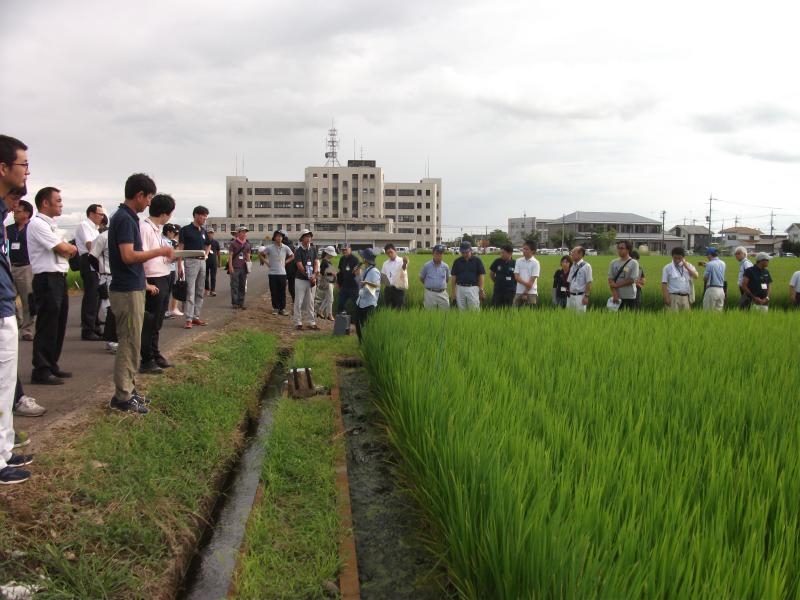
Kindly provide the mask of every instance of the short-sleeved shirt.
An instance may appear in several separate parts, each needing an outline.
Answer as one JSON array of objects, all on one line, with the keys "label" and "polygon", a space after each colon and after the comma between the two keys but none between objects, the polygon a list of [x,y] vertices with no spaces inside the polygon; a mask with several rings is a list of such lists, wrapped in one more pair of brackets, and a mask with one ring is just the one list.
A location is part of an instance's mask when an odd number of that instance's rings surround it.
[{"label": "short-sleeved shirt", "polygon": [[197,227],[193,222],[180,229],[179,238],[179,243],[183,244],[183,248],[187,250],[205,250],[211,243],[204,227]]},{"label": "short-sleeved shirt", "polygon": [[744,277],[748,277],[748,284],[747,286],[752,295],[758,298],[767,298],[768,286],[773,281],[767,268],[762,269],[755,265],[745,270]]},{"label": "short-sleeved shirt", "polygon": [[532,287],[529,289],[521,283],[517,283],[516,288],[516,294],[523,294],[527,293],[532,294],[538,294],[538,278],[540,274],[540,262],[533,256],[529,259],[523,258],[516,260],[515,268],[514,272],[524,281],[530,281],[533,277],[537,278]]},{"label": "short-sleeved shirt", "polygon": [[395,256],[394,260],[390,259],[386,260],[381,267],[381,274],[385,276],[389,286],[397,286],[400,282],[400,276],[403,269],[403,259],[399,256]]},{"label": "short-sleeved shirt", "polygon": [[709,261],[706,265],[704,278],[706,281],[708,287],[724,287],[726,266],[722,260],[716,258]]},{"label": "short-sleeved shirt", "polygon": [[16,223],[12,223],[6,227],[6,236],[9,246],[9,257],[11,265],[16,266],[25,266],[31,264],[28,257],[27,240],[27,225],[20,230]]},{"label": "short-sleeved shirt", "polygon": [[75,232],[75,244],[80,255],[86,254],[88,251],[86,245],[87,242],[93,242],[99,234],[99,229],[92,221],[87,218],[78,225]]},{"label": "short-sleeved shirt", "polygon": [[218,264],[218,259],[220,252],[220,244],[218,240],[209,238],[209,252],[206,261],[213,264]]},{"label": "short-sleeved shirt", "polygon": [[800,271],[796,271],[792,276],[789,284],[796,292],[800,292]]},{"label": "short-sleeved shirt", "polygon": [[295,264],[299,262],[305,266],[306,272],[305,274],[299,269],[297,269],[295,277],[302,280],[308,280],[307,272],[313,274],[313,267],[317,257],[317,248],[312,244],[309,245],[308,249],[304,248],[302,244],[301,244],[296,247],[294,260]]},{"label": "short-sleeved shirt", "polygon": [[98,262],[98,273],[101,275],[110,275],[108,239],[108,231],[106,230],[95,239],[91,249],[90,254],[96,258]]},{"label": "short-sleeved shirt", "polygon": [[68,273],[68,260],[55,252],[54,248],[65,241],[63,233],[57,226],[54,219],[38,212],[28,225],[28,253],[32,269],[34,275],[47,272]]},{"label": "short-sleeved shirt", "polygon": [[451,272],[456,281],[456,285],[461,285],[474,286],[479,285],[479,275],[485,275],[485,268],[481,259],[473,256],[468,260],[460,256],[454,261]]},{"label": "short-sleeved shirt", "polygon": [[123,203],[110,219],[108,233],[109,260],[112,279],[109,287],[110,291],[119,292],[135,292],[145,290],[146,284],[143,263],[126,264],[122,259],[119,247],[122,244],[133,244],[133,251],[142,251],[142,243],[138,215]]},{"label": "short-sleeved shirt", "polygon": [[516,282],[514,278],[514,271],[516,262],[513,258],[506,261],[501,258],[497,258],[488,269],[495,275],[494,286],[495,290],[509,292],[516,289]]},{"label": "short-sleeved shirt", "polygon": [[591,264],[582,259],[571,266],[569,274],[567,278],[569,286],[569,290],[571,294],[580,294],[585,293],[587,285],[593,282],[593,277]]},{"label": "short-sleeved shirt", "polygon": [[420,273],[420,277],[423,281],[424,288],[430,290],[442,290],[447,288],[447,283],[450,276],[450,267],[442,260],[438,265],[432,260],[425,263]]},{"label": "short-sleeved shirt", "polygon": [[229,258],[233,269],[245,268],[247,263],[249,263],[251,259],[251,244],[247,241],[242,242],[235,238],[228,244]]},{"label": "short-sleeved shirt", "polygon": [[276,246],[275,243],[271,243],[263,248],[263,254],[267,257],[269,264],[268,273],[271,275],[286,275],[286,261],[292,253],[291,249],[285,244],[281,243],[281,246]]},{"label": "short-sleeved shirt", "polygon": [[673,261],[663,267],[661,283],[667,284],[667,292],[671,294],[689,294],[692,286],[691,278],[689,269],[682,266],[678,266]]},{"label": "short-sleeved shirt", "polygon": [[342,288],[351,289],[357,288],[358,284],[356,279],[355,272],[360,263],[357,257],[352,254],[341,257],[338,264],[338,268],[337,281]]},{"label": "short-sleeved shirt", "polygon": [[[139,221],[140,233],[142,240],[142,249],[146,251],[160,248],[163,244],[162,239],[162,227],[154,223],[148,218],[143,221]],[[172,261],[162,256],[156,256],[143,263],[143,267],[147,278],[154,278],[168,276],[170,272],[170,265]]]},{"label": "short-sleeved shirt", "polygon": [[739,263],[739,269],[737,281],[737,285],[741,288],[742,281],[745,271],[749,268],[753,266],[753,263],[749,259],[745,258]]},{"label": "short-sleeved shirt", "polygon": [[[0,242],[2,242],[2,247],[0,250],[0,318],[5,318],[14,317],[16,313],[16,288],[15,288],[6,251],[5,229],[0,226]],[[6,218],[8,211],[1,196],[0,199],[0,224]]]},{"label": "short-sleeved shirt", "polygon": [[372,284],[370,289],[366,284],[361,287],[356,303],[357,307],[364,308],[377,306],[380,293],[381,274],[377,268],[373,265],[367,265],[364,269],[363,282]]},{"label": "short-sleeved shirt", "polygon": [[609,267],[608,278],[613,281],[618,282],[625,280],[633,280],[633,283],[616,289],[618,294],[621,299],[636,299],[636,288],[635,281],[639,276],[639,266],[637,261],[633,258],[624,260],[620,259],[614,260]]}]

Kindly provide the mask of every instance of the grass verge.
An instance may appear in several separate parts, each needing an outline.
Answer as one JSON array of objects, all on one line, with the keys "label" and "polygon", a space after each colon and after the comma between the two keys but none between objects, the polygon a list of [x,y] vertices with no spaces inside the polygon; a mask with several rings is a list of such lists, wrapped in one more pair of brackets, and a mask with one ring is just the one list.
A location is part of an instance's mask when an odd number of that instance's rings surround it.
[{"label": "grass verge", "polygon": [[[335,481],[335,459],[341,448],[334,440],[334,408],[328,396],[301,400],[282,398],[275,404],[272,430],[267,442],[267,450],[262,471],[263,494],[260,503],[252,511],[235,581],[236,598],[316,598],[324,595],[324,582],[336,580],[339,567],[338,551],[340,532],[337,492]],[[309,336],[299,339],[289,365],[312,368],[315,384],[330,387],[334,380],[335,362],[338,356],[355,354],[355,340],[347,337]]]},{"label": "grass verge", "polygon": [[[276,337],[248,330],[227,334],[208,346],[208,354],[178,368],[149,388],[152,405],[151,414],[141,418],[115,414],[93,425],[79,441],[56,456],[38,456],[38,486],[18,491],[5,513],[0,515],[0,568],[4,580],[33,581],[43,575],[47,589],[36,598],[156,598],[170,596],[178,577],[176,558],[196,543],[197,523],[205,517],[221,471],[236,455],[242,435],[239,429],[245,411],[255,409],[265,376],[275,359]],[[23,552],[25,556],[12,558],[11,551]]]}]

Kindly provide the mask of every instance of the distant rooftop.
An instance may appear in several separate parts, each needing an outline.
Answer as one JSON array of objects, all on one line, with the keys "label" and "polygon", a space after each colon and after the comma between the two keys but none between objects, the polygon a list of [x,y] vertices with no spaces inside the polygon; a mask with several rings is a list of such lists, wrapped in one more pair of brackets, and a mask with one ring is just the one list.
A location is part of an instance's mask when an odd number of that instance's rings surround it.
[{"label": "distant rooftop", "polygon": [[564,216],[546,220],[547,222],[556,223],[562,222],[566,224],[577,223],[598,223],[621,224],[654,224],[661,225],[660,221],[631,213],[607,212],[597,212],[577,211]]},{"label": "distant rooftop", "polygon": [[679,224],[671,228],[670,231],[680,228],[685,234],[693,234],[697,235],[708,234],[708,228],[704,226],[694,225],[687,225]]},{"label": "distant rooftop", "polygon": [[758,229],[751,228],[747,227],[733,227],[720,230],[719,234],[736,234],[749,235],[753,236],[758,235],[758,236],[763,235],[763,232]]}]

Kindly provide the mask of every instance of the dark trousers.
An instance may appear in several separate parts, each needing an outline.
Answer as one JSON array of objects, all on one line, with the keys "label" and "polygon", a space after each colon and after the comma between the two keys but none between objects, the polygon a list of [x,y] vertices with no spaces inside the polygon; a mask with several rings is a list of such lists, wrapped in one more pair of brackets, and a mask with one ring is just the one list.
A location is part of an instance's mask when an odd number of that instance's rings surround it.
[{"label": "dark trousers", "polygon": [[505,307],[512,307],[515,295],[516,286],[509,289],[499,289],[495,286],[492,297],[492,306],[496,308]]},{"label": "dark trousers", "polygon": [[744,310],[749,310],[751,306],[752,302],[752,298],[743,291],[742,292],[740,287],[741,294],[738,306],[739,309]]},{"label": "dark trousers", "polygon": [[37,317],[33,346],[32,358],[33,368],[32,379],[45,378],[59,370],[58,362],[62,351],[69,309],[66,274],[53,272],[34,274],[33,281],[33,291]]},{"label": "dark trousers", "polygon": [[205,289],[208,291],[215,291],[218,266],[216,255],[212,255],[215,257],[206,260]]},{"label": "dark trousers", "polygon": [[17,376],[14,398],[13,403],[13,408],[17,407],[21,398],[24,394],[20,378]]},{"label": "dark trousers", "polygon": [[396,309],[401,309],[404,307],[405,299],[405,290],[392,286],[386,286],[384,293],[384,298],[385,306]]},{"label": "dark trousers", "polygon": [[163,324],[165,313],[168,307],[170,296],[170,274],[162,277],[152,278],[147,278],[147,283],[156,286],[160,292],[155,296],[147,292],[145,298],[145,309],[142,326],[140,355],[142,363],[154,360],[161,356],[159,349],[159,334]]},{"label": "dark trousers", "polygon": [[360,343],[362,339],[362,330],[370,316],[371,316],[375,309],[375,307],[371,306],[364,308],[356,306],[355,322],[356,332]]},{"label": "dark trousers", "polygon": [[233,268],[233,272],[229,274],[230,279],[231,301],[232,305],[237,306],[244,306],[245,295],[246,291],[247,271],[246,267]]},{"label": "dark trousers", "polygon": [[103,334],[104,341],[109,342],[118,342],[118,339],[116,325],[116,318],[110,306],[108,306],[105,318],[105,324]]},{"label": "dark trousers", "polygon": [[634,299],[620,299],[620,303],[619,310],[621,311],[626,310],[633,311],[638,310],[637,301],[634,297]]},{"label": "dark trousers", "polygon": [[[347,311],[347,303],[349,299],[352,302],[355,307],[359,292],[358,288],[341,287],[338,291],[337,307],[336,312],[341,313]],[[355,313],[349,313],[351,316]]]},{"label": "dark trousers", "polygon": [[295,276],[287,274],[287,285],[291,298],[294,303],[295,297]]},{"label": "dark trousers", "polygon": [[82,335],[87,335],[97,331],[97,315],[99,303],[99,276],[97,272],[92,270],[90,265],[88,252],[80,256],[80,272],[83,283],[84,290],[81,305],[81,327]]},{"label": "dark trousers", "polygon": [[286,306],[287,275],[277,275],[269,274],[268,278],[272,308],[275,310],[285,310]]}]

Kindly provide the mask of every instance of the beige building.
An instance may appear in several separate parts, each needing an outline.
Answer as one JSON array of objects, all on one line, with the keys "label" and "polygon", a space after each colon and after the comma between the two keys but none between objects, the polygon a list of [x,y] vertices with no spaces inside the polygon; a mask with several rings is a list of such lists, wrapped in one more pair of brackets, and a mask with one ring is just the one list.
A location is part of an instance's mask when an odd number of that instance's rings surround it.
[{"label": "beige building", "polygon": [[398,183],[385,181],[383,168],[371,160],[348,160],[347,166],[333,165],[305,168],[304,180],[266,181],[252,181],[243,176],[226,176],[226,217],[209,217],[207,226],[219,233],[218,240],[226,242],[237,227],[245,226],[252,232],[248,238],[255,243],[271,239],[272,232],[277,229],[284,230],[294,242],[300,230],[308,228],[313,231],[316,245],[338,245],[347,241],[356,248],[382,247],[389,242],[412,249],[430,248],[441,240],[442,181],[438,178],[426,178],[414,183]]}]

